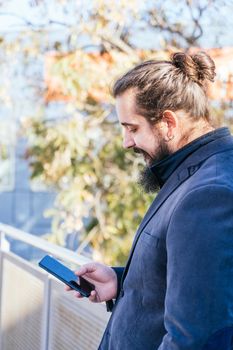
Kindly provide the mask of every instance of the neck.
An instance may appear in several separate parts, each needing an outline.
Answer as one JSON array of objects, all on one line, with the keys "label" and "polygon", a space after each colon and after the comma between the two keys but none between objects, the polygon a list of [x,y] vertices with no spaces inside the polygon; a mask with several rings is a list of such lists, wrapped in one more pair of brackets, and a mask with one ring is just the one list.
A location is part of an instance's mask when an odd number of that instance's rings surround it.
[{"label": "neck", "polygon": [[187,144],[204,135],[205,134],[214,130],[214,127],[210,125],[207,121],[203,120],[197,122],[192,124],[192,126],[189,126],[182,131],[179,138],[174,146],[174,151],[176,151],[183,147]]}]

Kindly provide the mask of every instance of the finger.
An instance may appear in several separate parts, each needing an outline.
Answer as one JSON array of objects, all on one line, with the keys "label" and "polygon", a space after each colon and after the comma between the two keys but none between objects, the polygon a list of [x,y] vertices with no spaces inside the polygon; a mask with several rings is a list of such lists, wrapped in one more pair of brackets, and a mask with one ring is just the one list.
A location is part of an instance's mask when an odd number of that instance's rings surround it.
[{"label": "finger", "polygon": [[73,289],[71,288],[70,287],[66,285],[64,289],[66,290],[64,291],[71,291]]},{"label": "finger", "polygon": [[76,271],[75,272],[76,275],[79,276],[85,275],[86,273],[90,273],[96,271],[96,266],[94,264],[90,263],[91,264],[87,264],[82,266]]},{"label": "finger", "polygon": [[95,290],[91,291],[91,293],[89,297],[89,300],[92,302],[96,302],[97,300],[97,294]]},{"label": "finger", "polygon": [[74,296],[77,298],[81,299],[82,298],[84,297],[78,292],[75,292]]}]

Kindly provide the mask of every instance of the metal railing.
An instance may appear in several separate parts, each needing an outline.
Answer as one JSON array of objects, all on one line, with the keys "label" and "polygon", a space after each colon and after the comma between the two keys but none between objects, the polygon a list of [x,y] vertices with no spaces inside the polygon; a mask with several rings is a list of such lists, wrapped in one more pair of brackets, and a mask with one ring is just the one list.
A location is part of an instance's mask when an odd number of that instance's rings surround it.
[{"label": "metal railing", "polygon": [[104,305],[91,303],[87,300],[82,299],[81,301],[73,297],[72,292],[68,293],[64,291],[64,285],[52,277],[51,277],[34,263],[26,260],[11,252],[7,238],[17,240],[48,253],[53,255],[69,264],[79,266],[90,261],[85,257],[77,254],[62,247],[57,246],[38,237],[24,232],[4,224],[0,224],[0,345],[0,350],[65,350],[70,347],[77,350],[95,350],[98,346],[109,316]]}]

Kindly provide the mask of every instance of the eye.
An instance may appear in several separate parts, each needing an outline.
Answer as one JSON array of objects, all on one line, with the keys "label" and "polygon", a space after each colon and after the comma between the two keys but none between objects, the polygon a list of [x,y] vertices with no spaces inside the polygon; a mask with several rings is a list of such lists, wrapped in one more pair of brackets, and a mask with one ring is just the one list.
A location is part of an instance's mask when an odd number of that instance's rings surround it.
[{"label": "eye", "polygon": [[137,128],[130,128],[129,131],[131,133],[135,133],[137,130]]}]

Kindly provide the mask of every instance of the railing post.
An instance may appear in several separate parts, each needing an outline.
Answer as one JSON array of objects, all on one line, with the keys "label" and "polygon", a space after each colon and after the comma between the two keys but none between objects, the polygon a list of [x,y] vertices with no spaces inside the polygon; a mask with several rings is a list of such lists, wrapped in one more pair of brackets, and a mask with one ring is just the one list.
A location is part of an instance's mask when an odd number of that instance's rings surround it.
[{"label": "railing post", "polygon": [[51,279],[47,278],[45,283],[44,290],[44,302],[43,309],[44,307],[43,314],[42,339],[42,343],[41,350],[48,350],[49,338],[49,323],[50,305],[51,289],[51,285],[50,280]]}]

